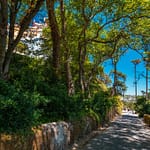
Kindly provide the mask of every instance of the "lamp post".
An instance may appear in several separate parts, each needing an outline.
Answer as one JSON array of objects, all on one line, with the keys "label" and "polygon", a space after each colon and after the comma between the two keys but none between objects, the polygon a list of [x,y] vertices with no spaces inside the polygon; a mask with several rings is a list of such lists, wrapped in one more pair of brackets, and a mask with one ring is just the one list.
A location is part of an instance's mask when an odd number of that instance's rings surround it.
[{"label": "lamp post", "polygon": [[135,83],[134,81],[135,87],[135,100],[137,100],[137,78],[136,74],[137,70],[136,72],[137,67],[136,69],[137,64],[139,64],[141,62],[140,59],[136,59],[131,61],[134,65],[134,77]]}]

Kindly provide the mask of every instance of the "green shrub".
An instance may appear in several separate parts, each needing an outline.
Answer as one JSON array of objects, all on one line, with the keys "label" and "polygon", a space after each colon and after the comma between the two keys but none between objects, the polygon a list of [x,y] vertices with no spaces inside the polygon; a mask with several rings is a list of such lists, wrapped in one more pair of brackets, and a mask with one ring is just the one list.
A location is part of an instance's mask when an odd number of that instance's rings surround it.
[{"label": "green shrub", "polygon": [[142,117],[143,117],[144,114],[150,114],[150,100],[146,100],[146,98],[144,97],[140,97],[136,100],[138,101],[135,103],[135,109],[138,114],[139,112],[139,116]]},{"label": "green shrub", "polygon": [[47,122],[63,120],[72,120],[72,119],[80,117],[80,115],[82,115],[84,111],[84,106],[82,100],[77,96],[71,97],[67,95],[67,91],[65,85],[61,83],[56,83],[58,84],[51,84],[51,86],[49,86],[47,94],[47,101],[42,101],[38,104],[37,109],[41,111],[42,112],[41,117],[42,122]]},{"label": "green shrub", "polygon": [[145,114],[149,114],[150,116],[150,100],[147,100],[145,103],[144,108],[144,112]]},{"label": "green shrub", "polygon": [[109,93],[106,91],[101,91],[96,94],[95,95],[92,106],[93,111],[99,114],[101,119],[102,123],[104,123],[107,112],[108,112],[112,105],[112,102],[109,98]]},{"label": "green shrub", "polygon": [[[121,114],[123,106],[122,102],[121,101],[119,96],[111,96],[109,92],[107,91],[99,91],[99,92],[95,94],[95,96],[93,100],[92,106],[92,110],[97,113],[100,117],[102,125],[105,122],[109,121],[108,115],[110,112],[113,114],[111,115],[120,114]],[[112,112],[111,112],[112,110],[114,111]]]},{"label": "green shrub", "polygon": [[91,109],[90,109],[87,115],[88,115],[95,119],[98,125],[100,124],[101,120],[100,116]]},{"label": "green shrub", "polygon": [[52,71],[50,70],[50,66],[44,61],[40,59],[32,58],[25,56],[15,55],[13,61],[11,65],[10,78],[11,84],[15,85],[15,87],[19,88],[21,91],[30,93],[33,101],[36,103],[35,106],[35,110],[40,113],[40,118],[37,120],[42,123],[61,120],[67,120],[77,118],[83,116],[85,112],[85,105],[78,95],[71,97],[68,96],[66,87],[65,83],[62,78],[61,81],[62,82],[53,80],[54,77],[52,77]]},{"label": "green shrub", "polygon": [[114,112],[120,115],[122,113],[123,107],[123,102],[121,101],[121,97],[119,96],[114,96],[110,99],[112,99],[113,108],[114,107],[116,112]]},{"label": "green shrub", "polygon": [[[37,123],[38,114],[39,113],[35,111],[35,103],[32,99],[32,98],[31,94],[22,92],[16,89],[15,88],[15,87],[4,81],[0,80],[0,103],[0,133],[19,133],[23,134],[32,129],[30,128]],[[5,92],[7,91],[8,93]]]},{"label": "green shrub", "polygon": [[13,59],[13,63],[11,64],[10,73],[10,79],[11,83],[23,91],[34,92],[37,90],[38,87],[39,89],[42,84],[42,87],[44,82],[46,86],[48,84],[45,82],[44,71],[45,71],[44,62],[40,59],[33,58],[26,56],[18,55],[14,55]]}]

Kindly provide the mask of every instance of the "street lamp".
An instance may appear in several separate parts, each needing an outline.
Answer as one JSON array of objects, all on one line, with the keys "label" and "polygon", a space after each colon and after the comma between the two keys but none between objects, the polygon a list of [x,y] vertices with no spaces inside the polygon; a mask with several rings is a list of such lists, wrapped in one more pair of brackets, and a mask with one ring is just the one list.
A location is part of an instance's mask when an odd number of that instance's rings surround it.
[{"label": "street lamp", "polygon": [[137,82],[136,69],[137,64],[139,64],[141,62],[140,59],[136,59],[131,61],[134,65],[134,77],[135,83],[134,81],[135,87],[135,100],[137,100]]}]

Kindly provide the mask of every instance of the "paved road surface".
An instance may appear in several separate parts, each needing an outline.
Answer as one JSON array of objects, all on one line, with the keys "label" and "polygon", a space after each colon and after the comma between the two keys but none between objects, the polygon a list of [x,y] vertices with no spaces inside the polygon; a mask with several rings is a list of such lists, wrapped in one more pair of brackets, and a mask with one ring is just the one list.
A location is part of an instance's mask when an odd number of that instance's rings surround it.
[{"label": "paved road surface", "polygon": [[126,114],[128,113],[124,114],[111,124],[109,128],[105,131],[101,133],[97,136],[90,140],[87,144],[83,146],[80,150],[150,150],[150,128],[147,128],[143,123],[137,116],[130,114]]}]

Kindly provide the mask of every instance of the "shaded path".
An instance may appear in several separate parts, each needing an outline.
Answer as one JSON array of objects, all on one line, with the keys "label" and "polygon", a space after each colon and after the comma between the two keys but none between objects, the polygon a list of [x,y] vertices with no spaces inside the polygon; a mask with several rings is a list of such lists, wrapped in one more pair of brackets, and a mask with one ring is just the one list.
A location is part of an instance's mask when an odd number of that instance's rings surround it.
[{"label": "shaded path", "polygon": [[134,116],[130,114],[124,114],[123,116],[119,117],[116,121],[112,122],[112,123],[108,129],[102,133],[90,140],[87,144],[83,146],[80,150],[150,150],[150,129],[146,127],[145,126],[141,120],[136,116]]}]

